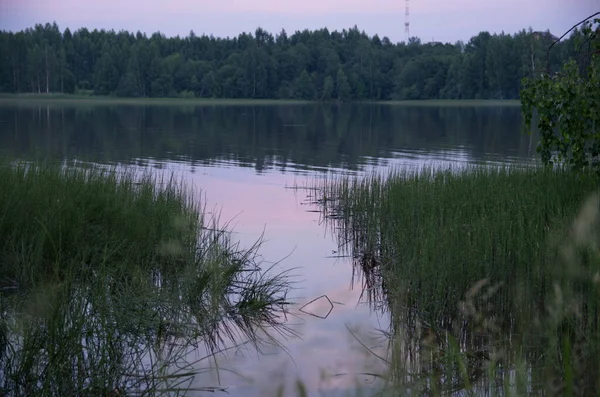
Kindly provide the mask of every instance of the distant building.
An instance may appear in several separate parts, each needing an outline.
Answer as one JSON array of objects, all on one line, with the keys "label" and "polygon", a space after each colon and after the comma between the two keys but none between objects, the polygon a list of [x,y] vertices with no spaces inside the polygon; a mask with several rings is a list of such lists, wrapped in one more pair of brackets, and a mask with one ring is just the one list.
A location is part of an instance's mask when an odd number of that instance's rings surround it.
[{"label": "distant building", "polygon": [[558,40],[559,38],[555,36],[548,31],[545,32],[541,31],[536,31],[532,33],[533,37],[537,40],[542,40],[551,41],[553,42]]}]

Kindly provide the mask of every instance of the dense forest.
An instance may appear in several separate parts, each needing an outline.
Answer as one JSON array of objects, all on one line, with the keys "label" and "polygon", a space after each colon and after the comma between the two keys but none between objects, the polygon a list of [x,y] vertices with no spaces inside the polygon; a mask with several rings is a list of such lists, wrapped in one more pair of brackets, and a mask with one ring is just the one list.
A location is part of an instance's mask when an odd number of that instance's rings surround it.
[{"label": "dense forest", "polygon": [[[168,37],[160,33],[151,34],[81,29],[74,32],[67,29],[62,33],[55,22],[16,32],[0,31],[0,92],[21,93],[69,93],[139,97],[266,98],[328,100],[496,99],[516,99],[518,95],[522,78],[538,73],[547,67],[547,50],[556,38],[549,32],[522,31],[513,35],[481,32],[466,43],[424,43],[413,37],[406,42],[392,43],[387,37],[369,36],[356,27],[338,32],[325,29],[299,31],[289,36],[284,30],[274,36],[259,27],[254,34],[243,33],[233,38],[216,38],[212,36],[197,36],[191,31],[187,37]],[[576,32],[556,45],[550,53],[550,67],[555,70],[563,62],[576,55]]]}]

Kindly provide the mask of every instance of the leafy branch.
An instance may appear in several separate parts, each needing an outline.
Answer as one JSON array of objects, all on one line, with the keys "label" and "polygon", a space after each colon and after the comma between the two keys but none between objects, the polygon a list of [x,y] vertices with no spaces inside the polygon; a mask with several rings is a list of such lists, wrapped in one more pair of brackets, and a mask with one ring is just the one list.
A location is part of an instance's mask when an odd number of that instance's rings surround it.
[{"label": "leafy branch", "polygon": [[[600,36],[591,28],[595,25],[599,29],[600,19],[596,18],[592,23],[588,19],[600,14],[599,12],[577,24],[551,45],[548,51],[567,34],[583,24],[581,31],[584,43],[580,49],[586,44],[589,48],[585,56],[590,60],[584,68],[581,64],[582,57],[566,62],[559,71],[553,74],[548,71],[537,78],[526,78],[522,80],[522,88],[520,96],[525,125],[529,132],[532,128],[532,124],[535,114],[540,138],[537,150],[544,165],[564,164],[575,170],[581,170],[591,167],[600,172],[600,56]],[[590,50],[593,44],[594,50]]]},{"label": "leafy branch", "polygon": [[[561,36],[550,45],[547,51],[546,57],[547,69],[547,73],[550,74],[550,52],[554,46],[562,40],[565,36],[579,27],[580,25],[588,23],[591,19],[599,15],[600,15],[600,11],[591,15],[574,25]],[[588,40],[592,40],[596,37],[595,33],[588,36]],[[581,45],[579,51],[585,43],[585,42]],[[595,19],[594,22],[598,22],[598,19]]]}]

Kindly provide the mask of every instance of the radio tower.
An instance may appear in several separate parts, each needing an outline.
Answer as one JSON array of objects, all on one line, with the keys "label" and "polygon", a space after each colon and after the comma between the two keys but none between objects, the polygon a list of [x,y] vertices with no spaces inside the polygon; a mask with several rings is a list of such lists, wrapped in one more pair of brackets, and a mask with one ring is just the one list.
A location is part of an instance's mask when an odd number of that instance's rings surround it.
[{"label": "radio tower", "polygon": [[409,25],[410,25],[409,20],[409,0],[404,0],[406,1],[405,14],[405,21],[404,26],[405,24],[405,30],[404,30],[406,37],[406,41],[408,44],[408,40],[410,36]]}]

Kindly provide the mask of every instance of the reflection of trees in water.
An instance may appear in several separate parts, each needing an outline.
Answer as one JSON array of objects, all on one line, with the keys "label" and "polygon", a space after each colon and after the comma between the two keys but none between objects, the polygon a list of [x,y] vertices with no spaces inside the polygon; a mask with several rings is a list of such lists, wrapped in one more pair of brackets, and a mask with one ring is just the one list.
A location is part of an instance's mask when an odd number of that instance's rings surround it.
[{"label": "reflection of trees in water", "polygon": [[462,146],[477,161],[492,153],[509,156],[527,156],[527,141],[520,133],[520,109],[516,107],[437,107],[344,104],[340,105],[232,106],[90,106],[2,107],[0,111],[4,126],[0,139],[3,149],[10,154],[30,156],[80,158],[93,161],[129,162],[131,158],[151,158],[159,160],[184,160],[191,163],[221,160],[235,161],[258,170],[273,168],[286,169],[290,164],[357,169],[363,165],[366,157],[375,158],[388,157],[391,150],[413,150],[426,151]]}]

